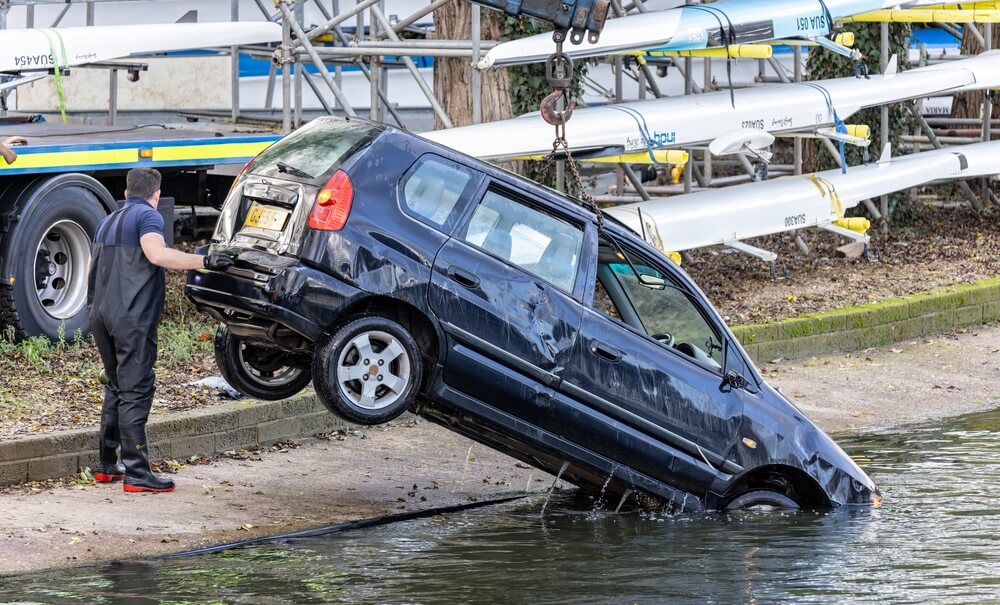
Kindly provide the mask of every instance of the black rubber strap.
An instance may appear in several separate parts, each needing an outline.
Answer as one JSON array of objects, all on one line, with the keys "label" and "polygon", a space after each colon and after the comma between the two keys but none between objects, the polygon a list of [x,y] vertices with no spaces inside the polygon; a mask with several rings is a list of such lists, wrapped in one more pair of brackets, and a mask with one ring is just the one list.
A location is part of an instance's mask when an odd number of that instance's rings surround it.
[{"label": "black rubber strap", "polygon": [[122,213],[118,218],[116,223],[115,238],[114,244],[118,245],[122,245],[123,239],[122,239],[124,224],[124,218],[128,213],[130,208],[127,204],[120,212]]}]

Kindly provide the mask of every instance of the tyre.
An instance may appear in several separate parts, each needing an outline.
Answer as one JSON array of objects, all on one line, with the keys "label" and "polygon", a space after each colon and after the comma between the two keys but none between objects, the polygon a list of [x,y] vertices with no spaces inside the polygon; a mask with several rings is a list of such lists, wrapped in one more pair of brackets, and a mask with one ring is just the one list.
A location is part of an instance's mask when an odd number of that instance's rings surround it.
[{"label": "tyre", "polygon": [[423,376],[423,359],[416,341],[406,328],[393,320],[376,316],[350,320],[318,345],[313,360],[313,371],[315,388],[320,398],[331,411],[349,421],[367,425],[384,423],[396,418],[412,405],[421,387]]},{"label": "tyre", "polygon": [[265,400],[279,400],[294,396],[306,387],[311,380],[311,374],[306,361],[301,355],[245,342],[232,334],[226,326],[220,325],[217,331],[214,345],[216,362],[222,377],[238,391],[253,398]]},{"label": "tyre", "polygon": [[45,183],[30,194],[22,210],[22,216],[13,226],[3,253],[5,264],[13,279],[11,287],[0,289],[0,327],[6,330],[12,329],[15,337],[45,336],[56,341],[60,336],[71,340],[77,331],[89,333],[86,307],[87,297],[87,273],[92,238],[100,222],[108,214],[98,196],[81,181],[68,180],[60,184]]},{"label": "tyre", "polygon": [[742,493],[730,501],[724,508],[725,511],[768,510],[794,510],[799,508],[798,504],[786,495],[782,493],[765,489],[757,489]]}]

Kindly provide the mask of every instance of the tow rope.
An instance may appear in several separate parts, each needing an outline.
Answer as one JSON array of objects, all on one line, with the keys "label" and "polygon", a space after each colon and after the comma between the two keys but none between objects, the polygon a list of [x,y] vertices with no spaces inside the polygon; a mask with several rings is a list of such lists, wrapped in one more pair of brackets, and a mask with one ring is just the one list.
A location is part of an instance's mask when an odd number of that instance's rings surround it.
[{"label": "tow rope", "polygon": [[[735,97],[734,88],[732,82],[732,64],[733,60],[730,49],[730,44],[736,44],[736,33],[734,27],[726,12],[710,5],[686,5],[682,8],[687,9],[701,10],[707,12],[715,18],[719,25],[720,43],[726,50],[727,61],[726,59],[727,80],[729,87],[732,108],[735,109]],[[723,26],[722,18],[725,18],[727,26]]]},{"label": "tow rope", "polygon": [[[635,122],[640,136],[645,144],[648,155],[652,164],[658,166],[659,164],[655,157],[654,150],[665,148],[667,145],[655,144],[653,138],[649,133],[649,129],[644,116],[638,111],[633,108],[617,104],[612,104],[607,106],[607,108],[622,112],[632,118]],[[630,150],[622,150],[627,153]]]},{"label": "tow rope", "polygon": [[[824,87],[813,82],[800,82],[804,85],[818,90],[823,96],[827,107],[833,118],[836,132],[842,134],[849,134],[846,125],[840,118],[833,104],[831,95]],[[843,141],[838,141],[838,145],[841,169],[843,174],[847,174],[847,166],[845,146],[847,144]]]},{"label": "tow rope", "polygon": [[[66,51],[65,44],[60,32],[53,29],[44,29],[43,32],[48,42],[53,64],[53,69],[56,86],[57,97],[61,118],[63,124],[67,124],[65,97],[62,81],[62,67],[68,65],[68,61]],[[55,43],[53,40],[52,35],[58,40],[61,53],[57,53]]]}]

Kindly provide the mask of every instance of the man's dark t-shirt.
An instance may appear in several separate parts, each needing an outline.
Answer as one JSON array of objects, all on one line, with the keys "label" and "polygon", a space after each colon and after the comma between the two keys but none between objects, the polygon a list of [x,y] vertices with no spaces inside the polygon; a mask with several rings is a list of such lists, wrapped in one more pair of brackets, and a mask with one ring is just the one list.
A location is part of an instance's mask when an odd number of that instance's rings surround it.
[{"label": "man's dark t-shirt", "polygon": [[164,236],[164,222],[162,216],[151,206],[147,200],[137,196],[129,196],[122,211],[121,237],[121,241],[116,241],[119,226],[114,224],[114,229],[109,229],[115,221],[118,213],[114,213],[103,220],[99,226],[94,239],[94,243],[102,243],[106,245],[118,245],[140,247],[140,237],[149,233],[158,233]]},{"label": "man's dark t-shirt", "polygon": [[162,309],[165,293],[163,269],[149,262],[141,247],[140,238],[149,233],[164,233],[164,220],[148,201],[140,197],[130,196],[122,208],[102,221],[97,230],[92,248],[92,264],[89,279],[88,301],[91,305],[90,314],[116,325],[131,322],[155,328]]}]

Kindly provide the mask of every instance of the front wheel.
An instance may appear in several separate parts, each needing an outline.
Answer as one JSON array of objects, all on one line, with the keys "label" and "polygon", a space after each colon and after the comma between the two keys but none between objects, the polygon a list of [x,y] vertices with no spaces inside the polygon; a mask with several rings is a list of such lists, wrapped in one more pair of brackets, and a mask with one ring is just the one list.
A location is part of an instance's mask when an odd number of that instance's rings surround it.
[{"label": "front wheel", "polygon": [[232,334],[225,325],[219,325],[214,343],[216,363],[224,379],[238,391],[257,399],[268,400],[279,400],[294,396],[309,384],[311,376],[308,366],[293,353],[245,342]]},{"label": "front wheel", "polygon": [[367,425],[381,424],[397,418],[413,404],[420,389],[423,376],[423,359],[416,341],[406,328],[391,319],[376,316],[359,318],[348,322],[319,344],[313,357],[313,372],[317,394],[331,411],[349,421]]},{"label": "front wheel", "polygon": [[786,495],[782,493],[765,489],[757,489],[742,493],[730,501],[723,509],[728,512],[754,510],[795,510],[799,508],[798,504]]}]

